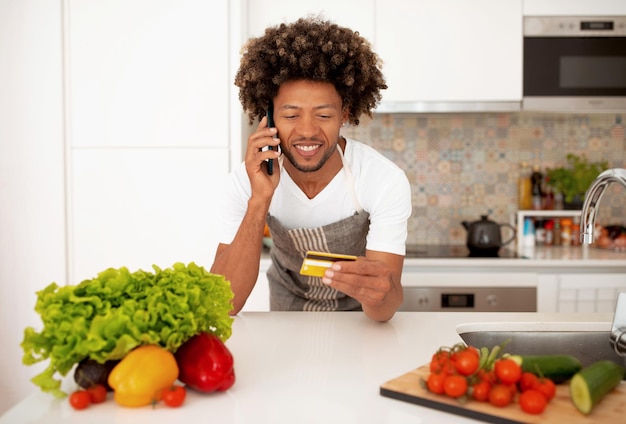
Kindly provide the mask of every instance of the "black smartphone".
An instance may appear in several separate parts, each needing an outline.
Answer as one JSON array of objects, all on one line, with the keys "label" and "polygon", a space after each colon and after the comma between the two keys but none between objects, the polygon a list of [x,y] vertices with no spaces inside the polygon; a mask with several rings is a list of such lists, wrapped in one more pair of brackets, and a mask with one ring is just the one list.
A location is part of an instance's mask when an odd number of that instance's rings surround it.
[{"label": "black smartphone", "polygon": [[[266,114],[267,118],[267,125],[270,129],[271,128],[275,126],[273,117],[274,111],[273,106],[273,102],[270,102],[268,106]],[[268,175],[272,175],[273,173],[273,159],[268,159],[267,164],[267,169]],[[268,150],[273,150],[273,146],[268,146]]]}]

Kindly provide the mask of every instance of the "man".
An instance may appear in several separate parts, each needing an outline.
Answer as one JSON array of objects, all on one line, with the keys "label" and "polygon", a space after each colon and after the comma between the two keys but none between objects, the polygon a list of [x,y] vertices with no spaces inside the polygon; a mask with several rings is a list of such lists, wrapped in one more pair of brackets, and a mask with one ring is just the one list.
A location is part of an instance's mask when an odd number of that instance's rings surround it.
[{"label": "man", "polygon": [[[411,213],[410,185],[403,171],[369,146],[342,137],[339,130],[347,122],[358,125],[361,114],[369,115],[381,98],[380,90],[387,88],[380,68],[380,61],[368,42],[356,32],[316,18],[309,18],[267,29],[263,36],[251,39],[245,46],[235,83],[240,89],[240,100],[252,123],[255,118],[262,118],[254,133],[249,137],[243,165],[232,173],[224,200],[223,233],[211,271],[225,276],[231,283],[234,294],[232,314],[238,314],[252,290],[258,276],[264,229],[267,222],[273,239],[272,262],[267,274],[270,287],[270,306],[272,310],[363,310],[368,317],[378,321],[387,321],[394,315],[403,300],[401,277],[407,232],[407,220]],[[357,261],[337,261],[321,278],[299,275],[304,255],[309,250],[358,256]],[[272,105],[275,128],[268,127],[266,112]],[[268,172],[268,160],[273,160],[273,172]]]}]

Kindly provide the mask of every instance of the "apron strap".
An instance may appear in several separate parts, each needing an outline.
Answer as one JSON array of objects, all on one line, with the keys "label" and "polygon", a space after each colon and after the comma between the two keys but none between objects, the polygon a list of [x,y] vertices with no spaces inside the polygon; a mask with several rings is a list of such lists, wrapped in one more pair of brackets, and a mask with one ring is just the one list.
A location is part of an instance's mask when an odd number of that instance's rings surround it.
[{"label": "apron strap", "polygon": [[[346,182],[346,186],[352,198],[353,205],[358,213],[361,213],[363,210],[357,197],[355,187],[355,182],[354,177],[349,166],[346,162],[341,148],[338,142],[337,144],[337,148],[343,165],[343,169]],[[346,141],[346,148],[347,146],[347,139]]]}]

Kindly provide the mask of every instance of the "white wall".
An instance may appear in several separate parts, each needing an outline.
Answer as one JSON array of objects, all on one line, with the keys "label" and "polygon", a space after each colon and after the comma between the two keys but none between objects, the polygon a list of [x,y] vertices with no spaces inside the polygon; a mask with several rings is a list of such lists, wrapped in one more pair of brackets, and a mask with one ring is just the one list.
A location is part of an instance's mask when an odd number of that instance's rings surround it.
[{"label": "white wall", "polygon": [[25,327],[39,324],[39,317],[34,311],[37,291],[54,281],[65,285],[64,168],[62,101],[62,72],[61,1],[39,0],[0,0],[0,338],[2,345],[0,352],[0,414],[36,388],[29,380],[40,368],[21,366],[22,350],[20,345]]}]

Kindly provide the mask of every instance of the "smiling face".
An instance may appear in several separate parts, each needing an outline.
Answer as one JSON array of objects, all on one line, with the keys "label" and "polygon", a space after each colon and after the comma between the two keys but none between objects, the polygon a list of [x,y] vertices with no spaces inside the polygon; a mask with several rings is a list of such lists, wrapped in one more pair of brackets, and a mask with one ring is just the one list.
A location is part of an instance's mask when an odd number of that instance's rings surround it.
[{"label": "smiling face", "polygon": [[348,120],[347,112],[342,109],[342,101],[334,86],[330,83],[299,80],[287,82],[281,85],[274,100],[274,120],[281,142],[281,148],[284,155],[297,171],[306,173],[315,172],[321,170],[335,152],[341,126]]}]

